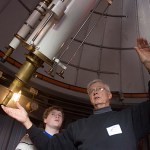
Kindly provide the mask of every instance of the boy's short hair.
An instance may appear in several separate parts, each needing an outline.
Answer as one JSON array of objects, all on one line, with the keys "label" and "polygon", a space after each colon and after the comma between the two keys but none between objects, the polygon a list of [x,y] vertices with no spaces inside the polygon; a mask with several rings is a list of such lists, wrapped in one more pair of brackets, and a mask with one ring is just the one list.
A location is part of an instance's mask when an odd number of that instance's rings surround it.
[{"label": "boy's short hair", "polygon": [[61,112],[62,113],[62,117],[64,120],[64,114],[63,109],[59,106],[53,106],[49,107],[44,111],[43,116],[43,120],[46,119],[49,114],[52,110],[56,110]]}]

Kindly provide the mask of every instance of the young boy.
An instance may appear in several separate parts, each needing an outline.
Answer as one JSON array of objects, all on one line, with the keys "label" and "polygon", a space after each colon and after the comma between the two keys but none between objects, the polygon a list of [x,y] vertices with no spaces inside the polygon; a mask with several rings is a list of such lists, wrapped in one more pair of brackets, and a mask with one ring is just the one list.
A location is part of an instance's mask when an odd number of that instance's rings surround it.
[{"label": "young boy", "polygon": [[[49,137],[50,138],[55,134],[59,133],[60,128],[61,128],[64,117],[64,114],[62,108],[58,106],[53,106],[48,108],[44,111],[43,116],[43,121],[45,125],[45,130],[43,132],[44,135]],[[30,139],[28,134],[26,134],[21,140],[19,144],[17,146],[15,150],[36,150],[36,147],[35,147]]]}]

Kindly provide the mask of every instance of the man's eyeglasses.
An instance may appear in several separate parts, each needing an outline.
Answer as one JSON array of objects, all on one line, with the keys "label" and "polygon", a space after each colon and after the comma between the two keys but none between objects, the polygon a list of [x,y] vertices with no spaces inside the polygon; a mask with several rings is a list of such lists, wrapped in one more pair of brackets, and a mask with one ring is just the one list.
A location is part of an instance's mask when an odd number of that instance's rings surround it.
[{"label": "man's eyeglasses", "polygon": [[95,92],[101,92],[105,90],[105,88],[103,87],[95,87],[97,88],[89,89],[88,92],[89,96],[90,95],[94,93]]}]

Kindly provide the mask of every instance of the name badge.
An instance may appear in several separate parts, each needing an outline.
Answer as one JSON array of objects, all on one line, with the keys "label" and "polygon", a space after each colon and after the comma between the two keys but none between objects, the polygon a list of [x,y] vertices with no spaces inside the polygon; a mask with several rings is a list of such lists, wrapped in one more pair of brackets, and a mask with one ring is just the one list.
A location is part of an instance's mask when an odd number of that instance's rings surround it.
[{"label": "name badge", "polygon": [[122,132],[121,128],[119,124],[115,125],[114,125],[110,127],[106,128],[109,135],[110,136],[118,134],[121,134]]}]

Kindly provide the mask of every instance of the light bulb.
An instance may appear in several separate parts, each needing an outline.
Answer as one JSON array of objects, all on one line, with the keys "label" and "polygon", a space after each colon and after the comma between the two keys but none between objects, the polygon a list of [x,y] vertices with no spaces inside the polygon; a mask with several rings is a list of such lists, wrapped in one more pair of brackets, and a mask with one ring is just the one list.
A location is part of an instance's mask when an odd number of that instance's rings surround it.
[{"label": "light bulb", "polygon": [[12,100],[16,102],[19,101],[21,95],[21,91],[17,92],[19,93],[14,93],[11,99]]}]

